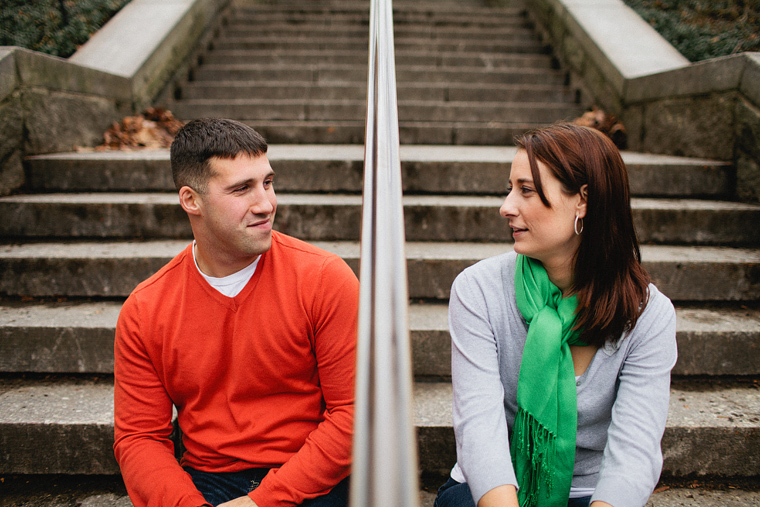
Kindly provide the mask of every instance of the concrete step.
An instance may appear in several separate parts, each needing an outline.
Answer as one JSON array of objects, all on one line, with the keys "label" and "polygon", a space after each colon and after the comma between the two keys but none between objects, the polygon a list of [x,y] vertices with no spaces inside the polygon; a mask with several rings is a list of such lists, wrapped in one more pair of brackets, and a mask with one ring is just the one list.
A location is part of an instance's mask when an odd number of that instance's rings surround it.
[{"label": "concrete step", "polygon": [[[27,373],[54,373],[113,374],[113,338],[122,300],[86,302],[0,302],[0,373],[10,374]],[[712,307],[689,306],[677,308],[677,337],[679,345],[679,358],[673,373],[678,376],[760,376],[760,310],[738,307]],[[447,317],[447,303],[443,303],[409,304],[409,321],[413,352],[413,370],[416,378],[450,378],[450,340]]]},{"label": "concrete step", "polygon": [[[664,459],[663,475],[676,477],[710,475],[736,477],[756,477],[760,464],[760,392],[756,384],[718,386],[704,385],[697,388],[677,385],[672,388],[668,421],[662,443]],[[417,433],[420,452],[420,466],[422,470],[446,475],[456,461],[455,445],[451,417],[452,392],[450,383],[417,383],[414,390]]]},{"label": "concrete step", "polygon": [[[20,505],[30,507],[132,507],[120,476],[71,476],[60,476],[53,479],[43,476],[24,475],[3,477],[5,493],[0,498],[0,507],[16,507]],[[723,489],[707,489],[703,487],[674,487],[662,486],[656,490],[645,506],[649,507],[754,507],[760,504],[760,492],[752,489],[740,489],[732,485],[730,487],[723,485]],[[442,481],[438,480],[428,488],[421,488],[419,496],[419,507],[432,507],[435,499],[435,490]]]},{"label": "concrete step", "polygon": [[[336,63],[366,65],[368,51],[364,48],[327,51],[312,49],[290,50],[247,50],[241,49],[211,50],[203,54],[199,59],[199,64],[225,65],[248,62],[260,65],[280,65],[313,64],[317,62],[324,64]],[[543,54],[517,54],[479,53],[464,54],[453,52],[436,52],[420,50],[409,50],[395,53],[395,60],[397,68],[412,66],[505,68],[554,68],[555,64],[551,55]]]},{"label": "concrete step", "polygon": [[[550,54],[550,47],[532,40],[516,40],[512,41],[498,39],[492,40],[476,39],[441,40],[426,38],[418,38],[407,37],[395,40],[394,49],[401,51],[427,49],[448,52],[460,52],[464,53],[483,52],[542,54]],[[275,36],[266,36],[226,37],[222,35],[211,43],[210,47],[216,49],[311,49],[332,50],[368,48],[368,35],[364,37],[352,37],[337,35],[321,38],[296,38],[284,40]]]},{"label": "concrete step", "polygon": [[[31,189],[36,192],[143,191],[173,191],[168,150],[139,150],[66,153],[35,156],[28,159]],[[401,145],[400,150],[402,176],[405,194],[455,194],[503,196],[510,167],[516,151],[514,147],[474,146],[435,146]],[[314,192],[361,193],[364,162],[364,147],[360,145],[274,145],[270,146],[267,155],[277,174],[277,190],[281,192]],[[732,191],[733,167],[725,162],[629,152],[622,152],[628,170],[632,194],[636,196],[730,198]]]},{"label": "concrete step", "polygon": [[[44,155],[28,158],[32,192],[144,191],[174,191],[171,179],[168,150],[141,150],[68,153]],[[400,152],[404,190],[406,195],[427,194],[504,195],[510,165],[516,151],[514,147],[439,146],[401,145]],[[276,188],[278,192],[304,193],[362,193],[364,147],[360,145],[273,145],[269,146],[268,157],[277,174]],[[628,152],[622,152],[628,169],[632,195],[636,196],[729,198],[732,192],[732,166],[724,162]]]},{"label": "concrete step", "polygon": [[[233,64],[201,66],[194,71],[192,81],[280,81],[326,83],[356,83],[366,86],[367,65],[333,64],[313,64],[295,67],[286,65],[260,65],[250,62]],[[397,78],[399,85],[409,82],[416,83],[460,83],[546,85],[565,85],[566,77],[565,72],[549,69],[523,68],[510,68],[486,69],[482,67],[448,68],[441,68],[430,66],[411,66],[397,69]]]},{"label": "concrete step", "polygon": [[[224,27],[224,38],[248,38],[252,36],[251,25],[255,26],[255,36],[268,36],[278,35],[287,38],[328,38],[337,34],[343,37],[369,38],[369,24],[348,23],[343,25],[316,23],[312,24],[300,23],[295,24],[287,21],[277,21],[273,20],[263,23],[253,19],[251,24],[237,23],[229,23]],[[518,27],[466,26],[434,26],[427,23],[411,24],[407,23],[394,26],[394,40],[399,41],[407,38],[416,39],[459,39],[463,40],[499,38],[506,41],[523,40],[539,40],[534,30],[530,27],[522,26]]]},{"label": "concrete step", "polygon": [[[366,116],[366,101],[341,99],[334,100],[286,99],[270,99],[249,98],[221,100],[207,99],[184,100],[176,103],[173,110],[176,117],[186,120],[217,115],[222,117],[235,119],[290,120],[312,121],[317,120],[357,120]],[[583,108],[577,104],[549,103],[508,103],[475,101],[467,102],[415,100],[398,100],[398,121],[444,122],[486,122],[491,118],[499,119],[507,118],[515,122],[530,122],[550,123],[562,120],[571,120],[583,114]]]},{"label": "concrete step", "polygon": [[[419,16],[437,19],[465,20],[471,17],[478,17],[502,19],[524,17],[524,8],[488,6],[483,2],[448,2],[444,1],[402,2],[393,2],[394,20],[407,16]],[[242,2],[236,2],[235,9],[236,17],[265,15],[271,16],[308,14],[313,15],[369,15],[370,2],[314,2],[304,3],[292,2],[284,3],[279,1],[247,5]]]},{"label": "concrete step", "polygon": [[[0,384],[0,444],[8,457],[0,463],[0,474],[58,473],[73,474],[118,474],[118,468],[113,457],[113,388],[111,379],[88,380],[84,379],[30,380],[4,379]],[[670,413],[663,442],[664,474],[673,476],[710,475],[734,477],[756,477],[760,456],[760,393],[755,385],[706,386],[697,389],[674,386],[671,391]],[[455,448],[451,417],[451,383],[416,383],[414,390],[415,420],[418,438],[420,467],[423,473],[446,475],[455,461]]]},{"label": "concrete step", "polygon": [[[490,27],[509,28],[532,27],[531,23],[522,10],[515,10],[483,13],[475,9],[464,12],[446,12],[438,8],[427,11],[402,10],[396,7],[393,18],[395,27],[401,27],[405,25],[423,25],[435,27]],[[276,8],[269,10],[236,9],[226,17],[227,24],[232,27],[239,25],[245,26],[262,25],[273,23],[288,23],[293,25],[330,26],[338,28],[348,25],[358,25],[369,26],[369,8],[354,12],[294,10],[285,11]]]},{"label": "concrete step", "polygon": [[[755,377],[760,375],[760,350],[757,345],[760,338],[760,309],[737,306],[729,307],[687,305],[676,307],[677,323],[677,334],[679,357],[672,375],[683,377],[704,376],[746,376]],[[445,379],[450,378],[451,372],[450,337],[448,329],[448,305],[443,303],[410,304],[409,318],[413,351],[413,370],[416,378]]]},{"label": "concrete step", "polygon": [[[188,244],[188,240],[161,240],[121,242],[110,241],[10,244],[0,245],[0,296],[126,297],[138,283],[157,271]],[[727,301],[756,301],[760,299],[760,250],[743,248],[643,245],[642,250],[643,263],[658,287],[674,301],[722,302]],[[510,251],[512,247],[509,243],[430,242],[407,242],[406,247],[409,294],[412,299],[448,299],[452,280],[466,267],[482,259]],[[359,242],[330,242],[312,241],[316,245],[343,257],[353,269],[358,272]]]},{"label": "concrete step", "polygon": [[[515,137],[529,130],[548,125],[534,122],[522,123],[503,121],[490,121],[486,123],[456,122],[433,122],[401,121],[399,125],[400,143],[406,145],[448,145],[459,146],[470,145],[493,146],[508,146],[513,144]],[[313,121],[291,121],[244,119],[243,122],[255,128],[271,143],[292,144],[301,142],[309,144],[363,144],[365,135],[365,120],[339,121],[335,120]]]},{"label": "concrete step", "polygon": [[[246,99],[271,100],[336,101],[359,101],[366,106],[366,87],[358,83],[345,82],[337,83],[324,83],[261,81],[228,81],[224,82],[200,81],[187,83],[182,89],[180,99],[190,101],[199,99],[221,103],[232,100],[237,101]],[[532,85],[445,83],[411,83],[403,83],[397,88],[398,98],[401,103],[416,101],[430,101],[437,102],[438,107],[448,107],[449,103],[468,102],[534,103],[540,102],[572,104],[576,102],[576,92],[568,87],[557,85]]]},{"label": "concrete step", "polygon": [[[0,223],[0,236],[7,239],[104,238],[191,238],[191,232],[185,212],[180,208],[176,193],[101,193],[82,193],[31,194],[0,197],[0,215],[7,218]],[[631,202],[639,240],[646,243],[702,245],[760,245],[760,231],[756,226],[760,221],[760,205],[702,200],[633,198]],[[403,198],[407,241],[448,241],[507,242],[511,239],[507,222],[499,213],[503,198],[487,196],[411,195]],[[362,196],[353,194],[301,194],[279,193],[276,227],[284,233],[311,240],[336,241],[360,239]]]}]

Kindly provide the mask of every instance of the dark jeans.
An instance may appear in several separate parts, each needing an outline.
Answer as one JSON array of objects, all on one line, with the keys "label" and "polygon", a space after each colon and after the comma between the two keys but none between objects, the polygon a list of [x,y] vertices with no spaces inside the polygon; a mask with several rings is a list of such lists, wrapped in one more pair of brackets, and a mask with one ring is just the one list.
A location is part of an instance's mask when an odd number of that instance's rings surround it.
[{"label": "dark jeans", "polygon": [[[214,506],[245,495],[257,488],[270,469],[257,468],[236,472],[213,473],[205,472],[186,467],[185,471],[189,473],[195,486],[209,503]],[[307,500],[301,505],[305,507],[344,507],[348,506],[349,477],[337,484],[328,494],[313,499]]]},{"label": "dark jeans", "polygon": [[[469,486],[465,483],[460,483],[455,481],[450,477],[446,483],[439,488],[433,507],[476,507],[471,494]],[[568,503],[568,507],[588,507],[590,504],[591,497],[583,497],[585,498],[569,499]]]}]

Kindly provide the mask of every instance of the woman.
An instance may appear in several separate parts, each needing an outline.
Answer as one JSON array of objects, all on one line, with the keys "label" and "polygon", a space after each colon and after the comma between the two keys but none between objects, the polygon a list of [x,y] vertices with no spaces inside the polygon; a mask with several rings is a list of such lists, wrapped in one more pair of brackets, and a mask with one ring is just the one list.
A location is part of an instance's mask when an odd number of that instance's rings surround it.
[{"label": "woman", "polygon": [[611,141],[596,130],[573,125],[555,125],[520,137],[509,177],[509,192],[500,210],[513,232],[515,251],[479,262],[459,274],[452,287],[449,311],[452,351],[453,411],[458,460],[447,483],[441,487],[434,506],[518,506],[548,506],[643,507],[656,484],[663,464],[660,444],[667,416],[671,370],[676,361],[675,312],[671,302],[651,284],[642,265],[631,213],[627,173],[620,154]]}]

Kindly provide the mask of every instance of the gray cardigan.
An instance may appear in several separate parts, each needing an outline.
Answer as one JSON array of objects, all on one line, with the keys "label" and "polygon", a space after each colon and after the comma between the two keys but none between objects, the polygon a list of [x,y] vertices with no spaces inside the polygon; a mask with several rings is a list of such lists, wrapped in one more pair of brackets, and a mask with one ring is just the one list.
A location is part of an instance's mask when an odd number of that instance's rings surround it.
[{"label": "gray cardigan", "polygon": [[[670,390],[670,372],[676,361],[676,320],[673,305],[654,285],[650,285],[648,305],[634,328],[614,346],[609,344],[598,350],[588,368],[577,381],[578,425],[573,487],[596,489],[592,499],[605,501],[616,507],[643,507],[657,483],[662,466],[660,443],[666,423]],[[454,394],[453,416],[458,461],[451,473],[454,480],[467,481],[476,504],[487,491],[504,484],[518,485],[510,458],[509,439],[516,411],[516,393],[519,369],[528,327],[516,306],[514,280],[516,254],[511,252],[481,261],[460,273],[452,287],[449,309],[449,322],[452,340],[452,379]]]}]

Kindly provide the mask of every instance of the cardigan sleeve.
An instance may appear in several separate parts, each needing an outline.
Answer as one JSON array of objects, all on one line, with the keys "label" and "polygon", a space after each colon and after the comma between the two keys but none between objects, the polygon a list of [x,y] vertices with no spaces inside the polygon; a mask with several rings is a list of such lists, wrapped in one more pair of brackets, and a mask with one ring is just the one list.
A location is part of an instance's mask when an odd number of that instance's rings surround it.
[{"label": "cardigan sleeve", "polygon": [[591,499],[604,501],[616,507],[640,507],[645,504],[655,487],[661,471],[663,459],[660,445],[667,419],[670,391],[670,373],[677,359],[675,311],[671,302],[650,285],[650,300],[633,331],[622,339],[632,339],[630,349],[620,371],[617,395],[612,409],[611,420],[595,493]]},{"label": "cardigan sleeve", "polygon": [[117,324],[115,339],[115,379],[114,384],[115,434],[114,450],[131,500],[136,507],[170,506],[197,507],[207,502],[196,488],[189,476],[180,466],[174,455],[174,447],[170,437],[172,430],[172,402],[162,384],[143,345],[137,301],[133,294],[123,305]]},{"label": "cardigan sleeve", "polygon": [[487,299],[483,289],[465,270],[457,278],[452,287],[449,306],[449,322],[452,345],[453,420],[457,449],[457,462],[469,486],[476,504],[485,493],[498,486],[508,484],[518,486],[510,455],[507,423],[504,405],[505,392],[500,376],[497,341],[488,313]]},{"label": "cardigan sleeve", "polygon": [[335,257],[327,260],[322,271],[318,274],[319,280],[317,295],[313,303],[314,351],[317,361],[320,384],[325,405],[325,418],[309,436],[300,450],[278,469],[271,470],[258,487],[249,494],[259,507],[301,504],[304,500],[326,494],[350,472],[354,401],[355,355],[359,285],[354,272],[340,259]]}]

